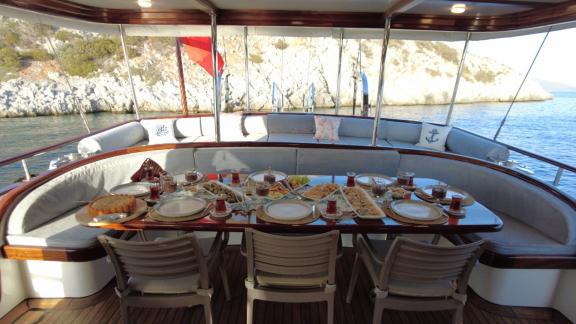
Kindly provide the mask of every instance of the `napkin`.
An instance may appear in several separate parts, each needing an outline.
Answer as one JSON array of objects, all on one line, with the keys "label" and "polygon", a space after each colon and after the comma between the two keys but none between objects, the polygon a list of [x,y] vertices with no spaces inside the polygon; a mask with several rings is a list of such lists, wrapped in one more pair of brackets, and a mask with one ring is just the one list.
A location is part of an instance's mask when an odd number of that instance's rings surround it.
[{"label": "napkin", "polygon": [[153,160],[148,158],[142,163],[141,167],[131,176],[132,183],[133,182],[138,182],[143,180],[144,174],[144,168],[147,167],[152,167],[153,171],[152,173],[153,177],[160,177],[160,175],[165,175],[167,172],[163,170],[161,166]]}]

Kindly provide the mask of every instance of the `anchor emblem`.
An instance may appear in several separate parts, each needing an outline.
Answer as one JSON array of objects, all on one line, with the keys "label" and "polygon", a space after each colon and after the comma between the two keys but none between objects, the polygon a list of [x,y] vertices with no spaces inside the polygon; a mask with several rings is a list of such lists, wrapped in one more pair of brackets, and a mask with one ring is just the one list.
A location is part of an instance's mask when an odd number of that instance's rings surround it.
[{"label": "anchor emblem", "polygon": [[432,129],[434,130],[429,131],[429,135],[430,134],[432,135],[429,137],[425,137],[426,141],[430,144],[439,141],[439,139],[434,137],[439,134],[439,133],[437,129]]}]

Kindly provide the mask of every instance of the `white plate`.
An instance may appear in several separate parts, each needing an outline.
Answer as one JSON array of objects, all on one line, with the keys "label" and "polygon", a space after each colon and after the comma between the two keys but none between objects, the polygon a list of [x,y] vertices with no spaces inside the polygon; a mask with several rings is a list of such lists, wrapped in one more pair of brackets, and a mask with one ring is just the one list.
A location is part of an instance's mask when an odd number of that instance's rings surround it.
[{"label": "white plate", "polygon": [[392,202],[391,209],[400,216],[416,220],[424,221],[428,221],[435,220],[442,217],[442,213],[440,209],[428,203],[420,201],[406,200],[400,200]]},{"label": "white plate", "polygon": [[304,202],[299,200],[280,200],[271,202],[266,205],[264,210],[268,216],[275,219],[282,220],[299,220],[307,217],[312,214],[312,207]]},{"label": "white plate", "polygon": [[[268,173],[267,169],[266,171],[258,171],[251,174],[249,176],[250,179],[255,182],[264,182],[264,176],[268,174]],[[278,171],[271,170],[273,171],[269,172],[275,176],[275,180],[276,182],[286,180],[287,176],[285,173]]]},{"label": "white plate", "polygon": [[136,182],[132,183],[129,183],[116,186],[109,190],[111,194],[122,195],[129,195],[139,197],[149,195],[150,192],[149,183],[141,182]]},{"label": "white plate", "polygon": [[205,200],[199,198],[191,197],[175,197],[173,198],[167,198],[162,200],[154,207],[157,212],[161,215],[165,217],[183,217],[193,215],[198,213],[205,209],[207,204]]},{"label": "white plate", "polygon": [[[176,182],[181,183],[188,182],[185,178],[185,174],[177,174],[179,175],[175,175],[174,178]],[[201,181],[204,177],[204,176],[201,172],[197,171],[197,173],[198,177],[196,181],[190,182],[192,183],[196,183]]]},{"label": "white plate", "polygon": [[396,181],[392,178],[384,175],[377,174],[363,173],[365,174],[360,174],[355,177],[355,181],[359,184],[365,186],[371,186],[372,184],[372,179],[373,177],[375,181],[380,181],[386,185],[390,185],[394,183]]}]

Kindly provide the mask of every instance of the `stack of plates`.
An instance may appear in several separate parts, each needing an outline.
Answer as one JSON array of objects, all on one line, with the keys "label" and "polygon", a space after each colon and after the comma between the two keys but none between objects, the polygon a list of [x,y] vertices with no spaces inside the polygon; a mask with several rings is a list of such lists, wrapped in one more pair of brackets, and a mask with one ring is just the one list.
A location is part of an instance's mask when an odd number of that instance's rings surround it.
[{"label": "stack of plates", "polygon": [[287,175],[285,173],[278,171],[270,171],[266,170],[264,171],[258,171],[253,173],[249,175],[249,179],[254,182],[264,182],[264,176],[268,174],[269,173],[275,176],[275,181],[277,182],[282,181],[287,179]]},{"label": "stack of plates", "polygon": [[184,196],[179,196],[177,197],[169,197],[161,200],[154,208],[155,212],[159,214],[160,216],[168,218],[178,218],[191,216],[203,212],[207,205],[207,202],[203,199],[198,198],[194,197]]},{"label": "stack of plates", "polygon": [[141,197],[149,195],[150,192],[149,183],[143,182],[132,182],[134,183],[129,183],[116,186],[109,190],[111,194],[120,195],[129,195],[137,197]]},{"label": "stack of plates", "polygon": [[391,203],[390,206],[392,213],[391,217],[403,222],[419,224],[435,224],[444,222],[448,219],[443,213],[441,209],[434,205],[422,201],[406,200],[399,200]]},{"label": "stack of plates", "polygon": [[300,225],[309,223],[315,221],[317,218],[312,207],[304,201],[293,199],[295,200],[284,200],[272,201],[257,211],[257,217],[266,222],[272,223],[292,225]]},{"label": "stack of plates", "polygon": [[465,191],[461,189],[449,186],[447,188],[446,197],[442,199],[437,199],[432,196],[432,189],[435,185],[428,185],[416,191],[416,194],[422,199],[433,202],[437,203],[446,204],[450,204],[453,195],[459,195],[463,197],[462,202],[463,205],[466,206],[473,204],[475,200],[470,194]]},{"label": "stack of plates", "polygon": [[365,173],[364,174],[360,174],[355,177],[355,179],[356,183],[362,186],[369,187],[371,187],[372,183],[372,179],[377,182],[380,182],[387,186],[392,184],[396,181],[392,178],[384,175],[379,174]]}]

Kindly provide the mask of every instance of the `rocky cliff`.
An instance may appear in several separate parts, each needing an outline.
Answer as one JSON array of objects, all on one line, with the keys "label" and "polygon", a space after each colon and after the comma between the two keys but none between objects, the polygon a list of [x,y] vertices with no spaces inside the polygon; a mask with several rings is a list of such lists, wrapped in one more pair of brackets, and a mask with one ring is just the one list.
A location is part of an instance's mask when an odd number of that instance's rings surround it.
[{"label": "rocky cliff", "polygon": [[[0,117],[66,114],[77,113],[77,106],[88,112],[127,112],[133,109],[132,97],[118,39],[106,36],[52,28],[2,18],[0,22],[0,67]],[[325,38],[287,38],[254,36],[249,39],[250,102],[253,110],[271,109],[272,86],[276,86],[276,94],[282,93],[282,107],[286,110],[302,108],[311,92],[311,84],[315,87],[315,102],[317,107],[334,107],[336,98],[338,47],[337,40]],[[446,104],[450,101],[462,48],[439,42],[393,40],[390,44],[385,76],[385,104],[392,105]],[[129,43],[132,71],[140,109],[146,111],[180,111],[180,98],[173,38],[129,37]],[[464,103],[484,101],[511,101],[521,81],[522,74],[485,57],[479,57],[470,52],[460,86],[457,102]],[[376,101],[381,40],[346,40],[343,54],[341,88],[341,106],[352,106],[355,81],[358,89],[357,99],[360,103],[362,85],[357,77],[360,68],[367,74],[371,104]],[[243,42],[241,37],[220,37],[219,50],[226,62],[222,83],[222,107],[228,111],[244,109],[246,101]],[[212,103],[212,79],[206,72],[187,58],[183,52],[184,68],[189,109],[193,111],[209,111]],[[519,100],[546,100],[552,97],[537,83],[529,79],[519,96]]]}]

